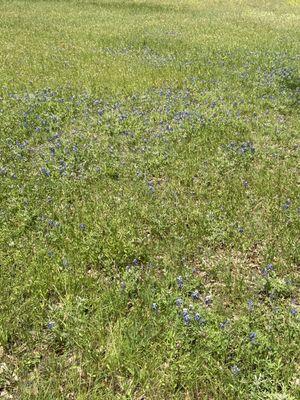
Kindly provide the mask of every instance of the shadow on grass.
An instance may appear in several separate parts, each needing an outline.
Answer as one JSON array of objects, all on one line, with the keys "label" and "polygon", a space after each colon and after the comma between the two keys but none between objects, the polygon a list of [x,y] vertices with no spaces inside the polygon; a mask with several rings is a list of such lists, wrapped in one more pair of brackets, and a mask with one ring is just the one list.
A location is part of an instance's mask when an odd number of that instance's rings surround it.
[{"label": "shadow on grass", "polygon": [[293,76],[283,80],[283,86],[291,92],[292,92],[293,101],[292,102],[292,106],[296,108],[299,108],[300,106],[300,77],[296,76]]}]

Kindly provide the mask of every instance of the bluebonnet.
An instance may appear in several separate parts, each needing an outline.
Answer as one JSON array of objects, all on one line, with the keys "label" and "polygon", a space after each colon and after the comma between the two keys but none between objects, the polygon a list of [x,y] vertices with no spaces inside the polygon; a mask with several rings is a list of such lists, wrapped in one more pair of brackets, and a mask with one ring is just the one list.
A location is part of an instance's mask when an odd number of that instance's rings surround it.
[{"label": "bluebonnet", "polygon": [[253,143],[249,141],[242,143],[240,149],[241,154],[251,153],[252,155],[255,151],[255,149]]},{"label": "bluebonnet", "polygon": [[47,323],[47,327],[50,331],[51,330],[55,327],[55,323],[52,321],[51,321]]},{"label": "bluebonnet", "polygon": [[292,316],[296,316],[298,313],[298,311],[294,308],[292,308],[290,312]]},{"label": "bluebonnet", "polygon": [[192,292],[191,297],[194,299],[192,300],[196,300],[199,299],[200,295],[199,296],[199,292],[200,291],[196,290]]},{"label": "bluebonnet", "polygon": [[227,320],[223,321],[225,322],[220,323],[219,327],[220,325],[220,329],[224,330],[228,324],[230,322]]},{"label": "bluebonnet", "polygon": [[66,162],[64,160],[60,160],[59,163],[60,164],[59,169],[60,174],[63,175],[65,173],[67,166]]},{"label": "bluebonnet", "polygon": [[62,263],[65,268],[69,266],[67,265],[69,264],[67,259],[65,258],[63,258]]},{"label": "bluebonnet", "polygon": [[195,321],[200,321],[201,319],[201,317],[199,313],[196,313],[194,317]]},{"label": "bluebonnet", "polygon": [[50,172],[46,167],[42,167],[41,170],[41,171],[45,176],[49,177],[50,176]]},{"label": "bluebonnet", "polygon": [[86,229],[86,225],[83,223],[82,222],[79,226],[81,230],[85,230]]},{"label": "bluebonnet", "polygon": [[177,278],[177,282],[179,289],[182,289],[183,285],[183,280],[182,276],[178,276]]},{"label": "bluebonnet", "polygon": [[58,227],[59,226],[59,222],[58,222],[54,220],[49,220],[48,223],[49,226],[53,228]]},{"label": "bluebonnet", "polygon": [[257,334],[255,332],[251,332],[249,335],[249,340],[250,338],[251,343],[255,343],[257,338]]},{"label": "bluebonnet", "polygon": [[238,227],[238,232],[242,234],[243,232],[244,234],[244,228],[242,227]]},{"label": "bluebonnet", "polygon": [[288,199],[282,207],[285,211],[286,210],[289,208],[290,208],[291,204],[292,204],[290,199]]},{"label": "bluebonnet", "polygon": [[124,291],[126,288],[126,284],[123,280],[121,283],[121,287]]},{"label": "bluebonnet", "polygon": [[152,194],[153,192],[154,194],[155,190],[154,186],[153,181],[149,181],[148,184],[149,189]]},{"label": "bluebonnet", "polygon": [[158,310],[158,306],[157,303],[152,303],[152,309],[153,311],[157,311]]},{"label": "bluebonnet", "polygon": [[244,180],[243,182],[243,186],[246,188],[250,187],[249,186],[249,184],[247,180]]},{"label": "bluebonnet", "polygon": [[247,305],[248,303],[248,310],[251,311],[252,311],[254,307],[254,303],[253,300],[249,299],[251,300],[248,300]]},{"label": "bluebonnet", "polygon": [[177,298],[176,301],[176,306],[179,307],[183,305],[183,300],[181,298]]},{"label": "bluebonnet", "polygon": [[234,364],[231,368],[231,372],[235,375],[239,374],[240,372],[240,368],[235,365]]},{"label": "bluebonnet", "polygon": [[208,306],[212,305],[213,300],[212,299],[211,295],[209,295],[205,297],[205,304]]},{"label": "bluebonnet", "polygon": [[138,266],[139,262],[140,261],[136,258],[135,258],[132,263],[134,266]]},{"label": "bluebonnet", "polygon": [[264,276],[268,276],[270,272],[272,272],[274,269],[273,264],[269,263],[271,264],[269,264],[264,268],[262,270],[262,275]]},{"label": "bluebonnet", "polygon": [[185,325],[188,325],[190,322],[190,318],[188,313],[184,313],[186,314],[183,314],[183,318]]}]

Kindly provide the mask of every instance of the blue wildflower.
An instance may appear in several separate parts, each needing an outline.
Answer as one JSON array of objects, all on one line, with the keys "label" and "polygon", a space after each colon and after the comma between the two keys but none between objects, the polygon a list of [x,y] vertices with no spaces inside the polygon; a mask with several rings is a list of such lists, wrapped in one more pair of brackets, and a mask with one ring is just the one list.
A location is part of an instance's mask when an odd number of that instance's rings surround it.
[{"label": "blue wildflower", "polygon": [[176,299],[176,305],[177,307],[181,307],[183,304],[183,300],[181,298],[177,298],[179,299]]},{"label": "blue wildflower", "polygon": [[199,313],[196,313],[194,317],[195,321],[200,321],[201,319],[201,317]]},{"label": "blue wildflower", "polygon": [[51,330],[55,327],[55,322],[51,321],[47,323],[47,327],[50,331]]},{"label": "blue wildflower", "polygon": [[228,320],[223,321],[225,322],[220,323],[219,327],[220,325],[220,329],[224,330],[228,324]]},{"label": "blue wildflower", "polygon": [[67,268],[69,264],[67,259],[65,258],[63,258],[62,263],[65,268]]},{"label": "blue wildflower", "polygon": [[182,276],[178,276],[177,278],[177,282],[179,289],[182,289],[183,285],[183,280]]},{"label": "blue wildflower", "polygon": [[49,220],[48,223],[49,226],[53,228],[54,228],[59,226],[59,222],[54,220]]},{"label": "blue wildflower", "polygon": [[50,172],[46,167],[42,167],[41,169],[41,173],[48,177],[50,176]]},{"label": "blue wildflower", "polygon": [[269,263],[271,264],[269,264],[264,268],[262,270],[262,275],[264,276],[268,276],[270,272],[272,272],[274,269],[273,264]]},{"label": "blue wildflower", "polygon": [[296,316],[298,313],[298,311],[294,308],[292,308],[290,312],[292,316]]},{"label": "blue wildflower", "polygon": [[286,209],[287,211],[288,207],[289,209],[292,203],[290,199],[288,199],[282,207],[285,211]]},{"label": "blue wildflower", "polygon": [[235,365],[234,364],[231,368],[231,372],[235,375],[239,374],[240,372],[240,368]]},{"label": "blue wildflower", "polygon": [[251,311],[252,311],[254,307],[254,303],[253,300],[249,299],[251,300],[248,300],[247,305],[248,303],[248,310]]},{"label": "blue wildflower", "polygon": [[153,311],[157,311],[158,310],[158,306],[157,303],[152,303],[152,309]]},{"label": "blue wildflower", "polygon": [[199,299],[200,295],[198,290],[196,290],[192,292],[191,296],[193,300],[195,300]]},{"label": "blue wildflower", "polygon": [[126,284],[123,280],[121,283],[121,287],[124,291],[126,288]]},{"label": "blue wildflower", "polygon": [[251,332],[249,335],[249,340],[250,338],[251,343],[255,343],[257,338],[257,334],[255,332]]},{"label": "blue wildflower", "polygon": [[190,318],[188,313],[187,313],[183,315],[184,324],[187,325],[190,323]]},{"label": "blue wildflower", "polygon": [[132,263],[134,266],[138,266],[139,262],[139,260],[135,258]]},{"label": "blue wildflower", "polygon": [[79,226],[82,231],[86,229],[86,225],[83,223],[82,222]]},{"label": "blue wildflower", "polygon": [[208,306],[211,306],[213,301],[212,298],[211,294],[210,296],[209,294],[207,297],[206,295],[204,302],[205,300],[205,304]]},{"label": "blue wildflower", "polygon": [[154,193],[155,191],[154,185],[153,181],[149,181],[148,184],[149,189],[151,193]]}]

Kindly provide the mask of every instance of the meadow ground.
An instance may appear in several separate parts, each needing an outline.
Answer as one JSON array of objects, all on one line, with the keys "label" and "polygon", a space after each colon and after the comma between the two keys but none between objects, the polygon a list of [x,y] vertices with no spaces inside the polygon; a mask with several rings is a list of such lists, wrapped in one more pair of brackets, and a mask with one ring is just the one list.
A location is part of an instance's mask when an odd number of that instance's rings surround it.
[{"label": "meadow ground", "polygon": [[148,400],[181,399],[296,400],[300,398],[299,233],[299,78],[300,2],[295,0],[213,0],[35,1],[0,1],[0,370],[0,396],[5,399],[88,399],[144,399]]}]

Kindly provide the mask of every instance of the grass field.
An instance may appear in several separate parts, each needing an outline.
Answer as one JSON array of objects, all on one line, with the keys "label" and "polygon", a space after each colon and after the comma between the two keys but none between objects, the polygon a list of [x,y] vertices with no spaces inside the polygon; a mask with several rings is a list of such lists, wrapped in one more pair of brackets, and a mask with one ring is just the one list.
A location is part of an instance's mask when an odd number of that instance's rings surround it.
[{"label": "grass field", "polygon": [[0,397],[5,399],[148,400],[224,400],[298,400],[300,396],[300,268],[299,126],[300,4],[299,0],[176,0],[10,1],[1,0],[0,10]]}]

